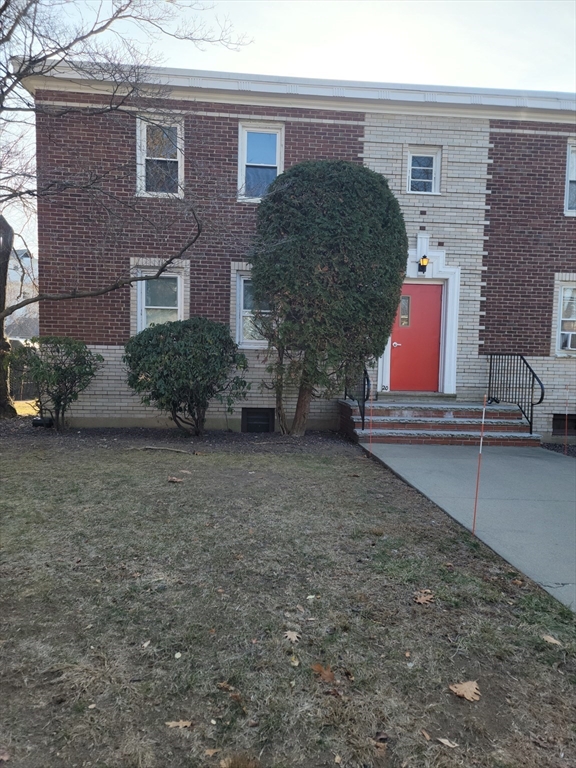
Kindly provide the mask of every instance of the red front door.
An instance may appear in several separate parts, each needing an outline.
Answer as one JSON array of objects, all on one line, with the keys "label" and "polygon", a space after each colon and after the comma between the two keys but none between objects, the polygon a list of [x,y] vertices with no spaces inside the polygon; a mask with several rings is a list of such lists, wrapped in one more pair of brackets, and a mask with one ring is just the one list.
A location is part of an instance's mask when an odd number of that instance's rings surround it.
[{"label": "red front door", "polygon": [[401,301],[393,327],[391,338],[390,389],[394,391],[411,391],[434,392],[439,390],[439,373],[442,285],[434,284],[404,284]]}]

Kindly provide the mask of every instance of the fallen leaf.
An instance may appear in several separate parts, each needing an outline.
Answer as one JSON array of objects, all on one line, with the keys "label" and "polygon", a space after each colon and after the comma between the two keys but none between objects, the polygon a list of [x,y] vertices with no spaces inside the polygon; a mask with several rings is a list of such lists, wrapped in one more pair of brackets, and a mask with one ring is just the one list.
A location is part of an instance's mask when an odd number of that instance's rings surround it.
[{"label": "fallen leaf", "polygon": [[205,756],[211,757],[220,752],[222,750],[218,748],[215,749],[206,749],[204,753]]},{"label": "fallen leaf", "polygon": [[378,731],[375,735],[375,741],[381,744],[385,743],[387,742],[389,738],[387,734],[386,733],[382,731]]},{"label": "fallen leaf", "polygon": [[292,654],[290,658],[290,663],[293,667],[297,667],[300,665],[300,661],[296,655],[294,654]]},{"label": "fallen leaf", "polygon": [[0,749],[0,762],[6,762],[10,760],[10,756],[8,752],[4,749]]},{"label": "fallen leaf", "polygon": [[427,731],[423,729],[422,728],[421,732],[424,737],[427,740],[425,741],[430,741],[431,739],[431,738]]},{"label": "fallen leaf", "polygon": [[521,586],[523,585],[523,581],[520,579],[512,579],[511,583],[517,586]]},{"label": "fallen leaf", "polygon": [[314,664],[310,667],[316,675],[324,682],[333,682],[335,678],[334,672],[331,669],[330,664],[326,667],[319,663]]},{"label": "fallen leaf", "polygon": [[184,470],[180,470],[180,473],[188,474],[192,474],[192,472],[188,470],[182,469]]},{"label": "fallen leaf", "polygon": [[305,611],[304,607],[299,604],[296,605],[297,610],[303,613]]},{"label": "fallen leaf", "polygon": [[450,690],[458,696],[464,698],[469,701],[478,701],[481,695],[476,681],[467,681],[467,682],[455,684],[449,686]]},{"label": "fallen leaf", "polygon": [[414,602],[424,605],[431,604],[434,600],[434,595],[432,591],[428,589],[422,589],[414,594]]},{"label": "fallen leaf", "polygon": [[176,659],[180,659],[182,655],[181,652],[177,652],[174,654],[174,658]]},{"label": "fallen leaf", "polygon": [[234,691],[235,689],[234,687],[230,685],[227,681],[225,681],[217,683],[217,688],[221,690],[228,691]]},{"label": "fallen leaf", "polygon": [[170,728],[180,728],[178,729],[186,728],[190,728],[192,725],[192,721],[187,721],[181,720],[179,721],[171,721],[164,723]]},{"label": "fallen leaf", "polygon": [[301,636],[298,632],[288,630],[288,631],[284,632],[284,638],[288,640],[290,643],[294,644],[298,643],[301,638]]},{"label": "fallen leaf", "polygon": [[94,709],[96,708],[96,704],[95,703],[91,703],[93,704],[88,705],[88,709]]},{"label": "fallen leaf", "polygon": [[544,635],[543,634],[542,639],[546,641],[547,643],[555,645],[562,646],[562,643],[552,636],[550,635]]},{"label": "fallen leaf", "polygon": [[410,651],[406,651],[405,653],[405,657],[410,659],[411,655]]},{"label": "fallen leaf", "polygon": [[340,755],[336,755],[334,761],[336,764],[340,764],[342,763],[342,759]]},{"label": "fallen leaf", "polygon": [[348,669],[344,669],[344,674],[347,679],[351,682],[354,682],[355,679],[353,674]]},{"label": "fallen leaf", "polygon": [[334,688],[335,689],[331,689],[324,691],[325,695],[330,695],[334,697],[338,698],[342,696],[341,692]]},{"label": "fallen leaf", "polygon": [[239,703],[241,702],[242,698],[241,694],[238,692],[233,692],[229,694],[230,699],[231,699]]},{"label": "fallen leaf", "polygon": [[449,740],[450,739],[442,738],[437,738],[437,741],[450,748],[454,748],[458,747],[458,744]]},{"label": "fallen leaf", "polygon": [[142,645],[143,650],[149,646],[151,641],[149,640],[147,641],[145,641]]},{"label": "fallen leaf", "polygon": [[168,482],[173,483],[182,483],[183,481],[183,479],[175,477],[168,477]]},{"label": "fallen leaf", "polygon": [[314,595],[308,595],[306,599],[310,601],[314,600],[316,596]]}]

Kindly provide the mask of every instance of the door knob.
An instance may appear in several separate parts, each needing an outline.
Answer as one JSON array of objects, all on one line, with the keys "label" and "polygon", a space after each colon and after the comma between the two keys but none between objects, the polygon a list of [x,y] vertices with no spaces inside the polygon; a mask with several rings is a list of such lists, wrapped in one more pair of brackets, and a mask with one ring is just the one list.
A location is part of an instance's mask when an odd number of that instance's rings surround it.
[{"label": "door knob", "polygon": [[401,343],[395,342],[393,342],[392,346],[394,347],[398,347],[402,346]]}]

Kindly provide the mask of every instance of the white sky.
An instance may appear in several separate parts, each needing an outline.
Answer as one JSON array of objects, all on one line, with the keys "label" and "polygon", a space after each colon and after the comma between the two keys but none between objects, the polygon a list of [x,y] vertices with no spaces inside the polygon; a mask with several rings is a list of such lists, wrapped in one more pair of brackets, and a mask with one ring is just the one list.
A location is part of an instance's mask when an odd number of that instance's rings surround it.
[{"label": "white sky", "polygon": [[202,18],[228,17],[237,32],[246,34],[253,42],[236,53],[217,46],[201,51],[173,41],[162,46],[165,66],[232,72],[371,81],[576,92],[576,0],[220,0],[216,0],[213,10],[201,14]]}]

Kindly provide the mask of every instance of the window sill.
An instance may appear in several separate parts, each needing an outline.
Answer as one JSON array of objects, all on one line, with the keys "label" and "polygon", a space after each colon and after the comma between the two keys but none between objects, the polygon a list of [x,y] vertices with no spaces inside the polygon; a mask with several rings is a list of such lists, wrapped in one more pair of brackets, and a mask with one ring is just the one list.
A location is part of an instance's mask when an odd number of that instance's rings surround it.
[{"label": "window sill", "polygon": [[261,202],[262,198],[251,198],[238,196],[237,198],[237,202],[242,203],[249,203],[258,204]]},{"label": "window sill", "polygon": [[431,192],[423,192],[407,190],[405,194],[414,195],[436,196],[441,196],[442,194],[443,193],[437,191]]},{"label": "window sill", "polygon": [[564,211],[564,215],[570,217],[576,217],[576,210],[565,209]]},{"label": "window sill", "polygon": [[241,350],[267,350],[268,346],[267,342],[250,342],[252,343],[244,342],[238,342],[238,348]]},{"label": "window sill", "polygon": [[184,192],[177,193],[157,192],[153,192],[137,191],[135,196],[137,197],[157,199],[184,199]]},{"label": "window sill", "polygon": [[560,351],[556,351],[554,356],[558,359],[572,359],[576,358],[576,351],[567,351],[564,350]]}]

